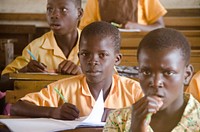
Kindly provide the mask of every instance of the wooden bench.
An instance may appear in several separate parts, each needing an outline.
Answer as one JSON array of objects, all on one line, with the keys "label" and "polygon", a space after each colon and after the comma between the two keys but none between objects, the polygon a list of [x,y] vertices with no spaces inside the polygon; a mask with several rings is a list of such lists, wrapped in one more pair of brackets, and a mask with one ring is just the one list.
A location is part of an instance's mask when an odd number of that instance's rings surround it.
[{"label": "wooden bench", "polygon": [[[120,50],[123,55],[122,61],[120,65],[131,66],[136,66],[137,64],[137,56],[136,58],[137,50],[138,46],[141,40],[144,36],[147,33],[143,32],[122,32],[121,34],[122,38],[121,45],[121,50]],[[200,30],[181,30],[181,31],[188,39],[191,45],[191,57],[190,61],[193,65],[195,69],[195,72],[199,70],[200,70]]]}]

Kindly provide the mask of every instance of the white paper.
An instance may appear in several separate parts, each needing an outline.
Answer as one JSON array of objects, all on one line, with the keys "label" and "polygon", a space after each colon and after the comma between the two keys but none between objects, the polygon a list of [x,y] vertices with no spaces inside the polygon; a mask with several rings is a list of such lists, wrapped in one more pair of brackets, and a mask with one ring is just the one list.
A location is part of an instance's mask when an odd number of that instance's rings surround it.
[{"label": "white paper", "polygon": [[85,120],[80,123],[78,127],[87,126],[104,126],[105,124],[105,122],[101,122],[102,117],[104,112],[104,102],[103,95],[103,91],[101,90],[97,99],[91,113],[90,114]]},{"label": "white paper", "polygon": [[126,29],[118,28],[120,32],[140,32],[142,30],[138,29]]},{"label": "white paper", "polygon": [[13,132],[52,132],[56,131],[67,130],[76,128],[76,126],[80,124],[80,122],[84,120],[87,117],[82,117],[78,119],[73,121],[58,120],[49,118],[31,118],[13,119],[0,119],[0,122],[4,124]]}]

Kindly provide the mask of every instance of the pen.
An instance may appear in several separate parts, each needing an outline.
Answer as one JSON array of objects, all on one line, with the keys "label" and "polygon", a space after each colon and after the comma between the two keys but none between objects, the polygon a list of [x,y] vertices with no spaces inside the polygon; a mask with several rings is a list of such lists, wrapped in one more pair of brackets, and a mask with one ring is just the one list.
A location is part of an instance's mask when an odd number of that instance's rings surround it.
[{"label": "pen", "polygon": [[33,60],[38,60],[36,58],[28,48],[27,50],[28,54],[32,57]]},{"label": "pen", "polygon": [[118,24],[113,22],[111,22],[112,25],[118,27],[116,28],[121,28],[122,26],[122,24]]},{"label": "pen", "polygon": [[59,91],[57,88],[54,88],[54,89],[56,92],[62,99],[66,104],[67,102],[67,101],[64,97]]}]

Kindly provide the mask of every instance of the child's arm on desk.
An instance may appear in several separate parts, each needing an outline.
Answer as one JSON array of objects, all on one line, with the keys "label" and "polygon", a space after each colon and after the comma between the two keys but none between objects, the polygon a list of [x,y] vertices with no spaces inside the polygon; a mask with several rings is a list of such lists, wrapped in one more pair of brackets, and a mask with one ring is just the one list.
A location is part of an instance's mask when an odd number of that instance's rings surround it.
[{"label": "child's arm on desk", "polygon": [[25,101],[19,100],[19,101],[12,105],[11,110],[11,115],[23,116],[32,117],[38,117],[51,118],[65,120],[73,120],[79,117],[79,111],[75,105],[69,103],[65,103],[62,105],[58,107],[48,107],[38,106],[34,104],[27,101]]}]

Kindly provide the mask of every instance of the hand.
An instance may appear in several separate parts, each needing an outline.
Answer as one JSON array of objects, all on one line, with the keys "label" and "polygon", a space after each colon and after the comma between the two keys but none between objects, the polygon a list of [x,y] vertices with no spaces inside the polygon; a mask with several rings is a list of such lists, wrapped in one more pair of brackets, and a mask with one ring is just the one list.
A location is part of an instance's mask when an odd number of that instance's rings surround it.
[{"label": "hand", "polygon": [[65,60],[59,64],[58,68],[58,72],[64,74],[70,74],[77,75],[82,73],[82,71],[80,67],[81,66],[79,66],[75,64],[71,61],[67,60]]},{"label": "hand", "polygon": [[124,26],[125,29],[140,29],[139,26],[139,24],[134,22],[128,21]]},{"label": "hand", "polygon": [[39,62],[35,60],[31,60],[28,64],[28,65],[19,70],[19,72],[47,72],[47,66],[42,63]]},{"label": "hand", "polygon": [[101,120],[102,122],[106,122],[106,120],[109,114],[112,110],[113,110],[115,109],[105,108],[104,107],[104,112]]},{"label": "hand", "polygon": [[147,130],[147,128],[150,122],[149,122],[146,120],[147,116],[149,113],[153,114],[157,113],[163,104],[163,102],[161,98],[155,95],[150,95],[152,96],[146,96],[144,97],[134,104],[133,105],[132,117],[131,126],[132,131],[137,131],[146,132]]},{"label": "hand", "polygon": [[53,118],[57,119],[68,120],[74,120],[79,117],[79,112],[78,108],[74,105],[69,103],[64,103],[63,105],[57,108],[52,111],[50,116]]}]

